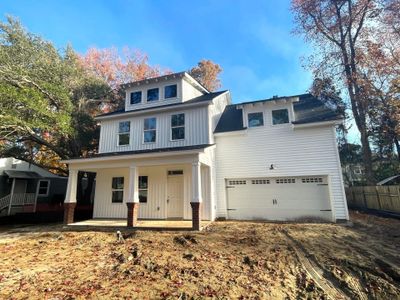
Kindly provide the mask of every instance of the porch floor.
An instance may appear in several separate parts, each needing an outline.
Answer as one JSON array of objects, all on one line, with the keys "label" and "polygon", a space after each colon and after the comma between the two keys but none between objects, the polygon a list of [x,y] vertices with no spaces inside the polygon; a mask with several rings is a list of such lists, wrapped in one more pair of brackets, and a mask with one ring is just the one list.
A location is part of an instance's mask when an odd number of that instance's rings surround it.
[{"label": "porch floor", "polygon": [[[143,230],[192,230],[192,220],[142,220],[138,220],[137,225],[131,229]],[[70,228],[83,229],[98,229],[113,230],[118,229],[123,230],[130,229],[127,225],[127,219],[91,219],[72,223],[68,225]],[[207,226],[212,222],[209,221],[201,221],[201,230]]]}]

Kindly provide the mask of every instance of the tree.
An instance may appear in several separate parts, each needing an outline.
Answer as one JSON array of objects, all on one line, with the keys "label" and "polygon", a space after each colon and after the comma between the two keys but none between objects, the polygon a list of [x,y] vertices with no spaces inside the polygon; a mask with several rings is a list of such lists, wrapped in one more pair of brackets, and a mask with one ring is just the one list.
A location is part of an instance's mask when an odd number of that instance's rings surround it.
[{"label": "tree", "polygon": [[367,182],[372,185],[375,181],[372,165],[372,154],[370,145],[369,114],[371,107],[370,98],[362,83],[362,74],[360,67],[361,54],[365,49],[366,42],[370,38],[370,34],[376,30],[377,20],[381,7],[377,0],[341,0],[337,1],[323,0],[292,0],[292,7],[297,25],[296,32],[303,35],[307,41],[311,42],[315,46],[316,52],[313,58],[312,65],[313,70],[317,75],[328,74],[333,78],[340,80],[347,91],[351,109],[355,122],[360,133],[363,157]]},{"label": "tree", "polygon": [[217,64],[209,60],[203,59],[194,67],[189,71],[190,75],[199,82],[210,91],[215,91],[221,87],[221,81],[219,78],[220,73],[222,72],[222,68]]}]

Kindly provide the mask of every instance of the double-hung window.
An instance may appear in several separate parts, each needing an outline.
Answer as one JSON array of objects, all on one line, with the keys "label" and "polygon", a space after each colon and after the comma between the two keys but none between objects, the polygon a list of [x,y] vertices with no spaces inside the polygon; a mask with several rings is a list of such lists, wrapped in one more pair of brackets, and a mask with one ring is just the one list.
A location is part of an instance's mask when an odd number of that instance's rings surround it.
[{"label": "double-hung window", "polygon": [[144,143],[151,143],[156,141],[156,118],[148,118],[144,119]]},{"label": "double-hung window", "polygon": [[273,125],[276,125],[289,123],[289,118],[288,109],[280,109],[278,110],[273,110],[272,113],[272,117]]},{"label": "double-hung window", "polygon": [[254,113],[249,113],[248,116],[248,127],[254,127],[263,126],[264,124],[263,113],[261,112],[256,112]]},{"label": "double-hung window", "polygon": [[185,139],[185,116],[182,112],[181,114],[176,114],[171,116],[171,140],[180,140]]},{"label": "double-hung window", "polygon": [[138,188],[139,196],[139,202],[142,203],[147,203],[148,193],[148,176],[139,176],[139,184]]},{"label": "double-hung window", "polygon": [[119,122],[118,139],[118,145],[120,146],[129,145],[130,143],[130,121],[122,121],[124,122]]},{"label": "double-hung window", "polygon": [[123,201],[123,197],[124,181],[124,177],[113,177],[112,180],[112,203],[122,203]]},{"label": "double-hung window", "polygon": [[39,180],[38,192],[38,196],[48,196],[49,192],[50,182],[49,180]]}]

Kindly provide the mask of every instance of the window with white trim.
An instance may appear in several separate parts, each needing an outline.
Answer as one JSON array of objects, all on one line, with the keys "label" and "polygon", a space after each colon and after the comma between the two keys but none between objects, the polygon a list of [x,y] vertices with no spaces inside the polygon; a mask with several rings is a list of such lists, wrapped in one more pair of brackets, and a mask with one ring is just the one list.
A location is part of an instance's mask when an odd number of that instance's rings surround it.
[{"label": "window with white trim", "polygon": [[151,88],[153,89],[148,89],[147,92],[147,102],[149,102],[159,100],[159,88]]},{"label": "window with white trim", "polygon": [[39,180],[38,189],[38,196],[48,196],[49,192],[50,182],[49,180]]},{"label": "window with white trim", "polygon": [[140,91],[135,91],[137,92],[132,92],[130,95],[130,103],[131,105],[136,104],[137,104],[141,103],[142,99],[142,92]]},{"label": "window with white trim", "polygon": [[179,114],[176,114],[171,116],[171,140],[181,140],[185,139],[185,114],[183,113]]},{"label": "window with white trim", "polygon": [[144,119],[144,143],[151,143],[156,141],[156,118],[152,117],[154,118],[148,118]]},{"label": "window with white trim", "polygon": [[257,112],[253,113],[248,113],[248,127],[256,127],[263,126],[264,124],[263,113],[261,112]]},{"label": "window with white trim", "polygon": [[139,202],[142,203],[147,203],[148,197],[148,176],[139,176],[138,182],[139,182],[138,188],[139,198]]},{"label": "window with white trim", "polygon": [[302,183],[323,183],[323,178],[321,177],[309,177],[305,178],[302,178]]},{"label": "window with white trim", "polygon": [[289,123],[289,118],[288,109],[281,109],[277,110],[272,110],[272,119],[273,125],[276,125]]},{"label": "window with white trim", "polygon": [[130,121],[122,121],[124,122],[119,122],[118,139],[118,146],[122,146],[129,145],[130,143]]},{"label": "window with white trim", "polygon": [[171,85],[165,86],[164,91],[164,97],[165,99],[172,98],[176,98],[177,96],[177,86],[178,85],[175,84]]},{"label": "window with white trim", "polygon": [[124,181],[124,177],[113,177],[112,180],[112,203],[122,203],[123,201],[123,197]]},{"label": "window with white trim", "polygon": [[246,180],[231,180],[227,182],[229,183],[227,184],[232,185],[244,185],[246,184]]},{"label": "window with white trim", "polygon": [[270,180],[266,179],[254,179],[256,180],[252,180],[252,184],[254,185],[263,184],[270,184]]}]

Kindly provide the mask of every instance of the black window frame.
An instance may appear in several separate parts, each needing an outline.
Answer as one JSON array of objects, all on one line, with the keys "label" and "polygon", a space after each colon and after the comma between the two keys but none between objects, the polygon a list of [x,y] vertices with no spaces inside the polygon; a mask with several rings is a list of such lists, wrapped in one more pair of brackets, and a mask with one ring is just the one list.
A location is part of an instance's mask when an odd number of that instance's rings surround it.
[{"label": "black window frame", "polygon": [[[252,112],[247,114],[248,122],[248,127],[251,128],[260,127],[264,126],[264,113],[262,112]],[[251,125],[251,118],[252,116],[256,116],[257,115],[261,115],[261,124],[257,125]]]},{"label": "black window frame", "polygon": [[[117,140],[118,146],[129,146],[131,141],[130,133],[131,123],[130,121],[120,121],[118,124],[118,142]],[[128,142],[126,143],[121,144],[121,136],[127,136],[128,138]],[[121,124],[124,123],[128,123],[127,130],[121,130]]]},{"label": "black window frame", "polygon": [[[171,115],[170,123],[171,129],[170,137],[171,141],[175,141],[184,140],[185,138],[185,114],[183,113],[177,113],[179,114],[175,114]],[[178,138],[174,138],[174,131],[183,132],[183,136],[183,137]],[[179,121],[179,119],[178,117],[177,122],[174,122],[174,117],[182,116],[183,114],[183,121],[182,125]],[[182,130],[183,127],[183,131]]]},{"label": "black window frame", "polygon": [[[164,98],[166,99],[177,98],[177,94],[178,90],[177,88],[177,84],[171,84],[173,85],[168,85],[164,87]],[[172,88],[174,87],[175,89],[175,93],[172,95],[168,95],[167,90],[168,88]]]},{"label": "black window frame", "polygon": [[[147,102],[149,102],[158,101],[159,99],[159,88],[151,88],[153,89],[148,89],[147,92]],[[150,96],[149,93],[151,92],[155,92],[153,91],[157,91],[157,97],[153,99],[150,99],[149,96]]]},{"label": "black window frame", "polygon": [[[139,176],[138,181],[138,189],[139,199],[139,203],[147,203],[148,201],[148,192],[149,186],[148,181],[149,183],[148,176]],[[144,182],[145,179],[145,186],[142,185]]]},{"label": "black window frame", "polygon": [[[117,177],[112,177],[111,188],[111,202],[114,203],[119,203],[117,204],[123,203],[124,191],[124,177],[122,176],[115,176]],[[117,183],[119,182],[117,181],[123,181],[121,182]]]},{"label": "black window frame", "polygon": [[[143,121],[143,143],[155,143],[157,139],[157,118],[155,117],[148,117],[150,118],[145,118]],[[146,120],[150,120],[148,119],[154,119],[155,121],[155,127],[153,128],[146,128]],[[146,133],[148,132],[154,132],[154,140],[148,141],[146,141]]]},{"label": "black window frame", "polygon": [[[133,105],[139,104],[142,103],[142,91],[134,91],[130,93],[130,104]],[[140,99],[139,100],[135,100],[134,102],[133,97],[134,94],[138,94],[140,95]]]},{"label": "black window frame", "polygon": [[[289,110],[286,108],[282,108],[284,109],[276,109],[271,111],[272,124],[273,126],[278,125],[289,124],[290,122],[289,114]],[[279,112],[283,112],[281,111],[286,111],[286,119],[282,122],[275,122],[275,120],[274,113]]]}]

